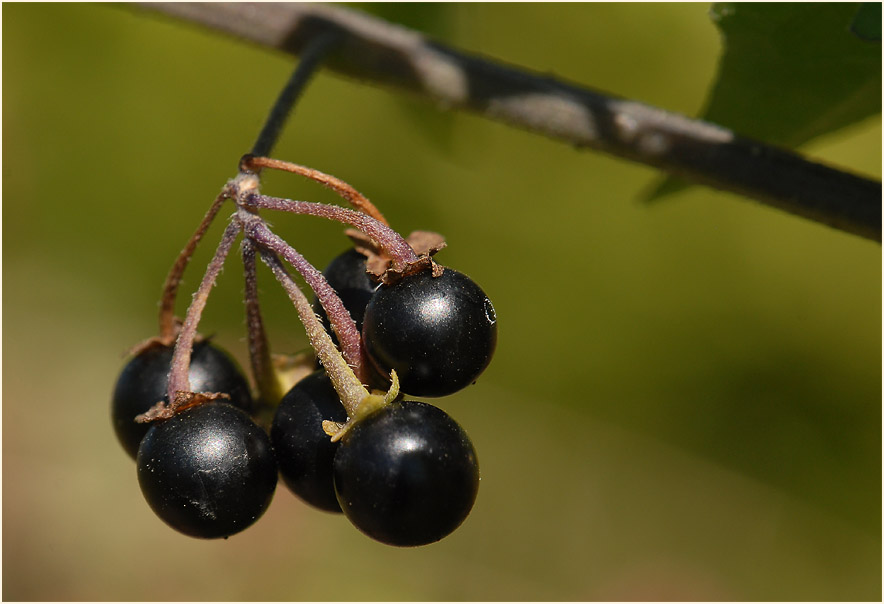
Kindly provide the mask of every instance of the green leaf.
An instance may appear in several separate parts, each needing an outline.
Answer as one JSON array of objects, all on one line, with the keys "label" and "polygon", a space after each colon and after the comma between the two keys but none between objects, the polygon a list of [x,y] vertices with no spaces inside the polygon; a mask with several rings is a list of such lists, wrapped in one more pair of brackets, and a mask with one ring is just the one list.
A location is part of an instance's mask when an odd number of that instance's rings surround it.
[{"label": "green leaf", "polygon": [[[795,148],[820,135],[834,131],[881,112],[881,45],[861,38],[851,30],[858,25],[863,32],[871,31],[872,9],[862,9],[858,3],[715,3],[711,11],[711,18],[721,31],[724,49],[717,77],[701,119],[723,125],[742,135],[787,148]],[[650,194],[648,201],[684,187],[670,177]],[[880,8],[878,4],[877,28],[880,39]]]}]

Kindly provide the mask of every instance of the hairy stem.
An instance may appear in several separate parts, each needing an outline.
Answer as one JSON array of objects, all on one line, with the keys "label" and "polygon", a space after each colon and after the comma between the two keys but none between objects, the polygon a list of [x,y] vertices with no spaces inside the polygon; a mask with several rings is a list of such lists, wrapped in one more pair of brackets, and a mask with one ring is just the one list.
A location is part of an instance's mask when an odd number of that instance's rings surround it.
[{"label": "hairy stem", "polygon": [[386,225],[363,213],[331,205],[312,202],[298,201],[251,193],[241,197],[240,202],[246,205],[262,208],[316,216],[348,224],[361,231],[373,240],[389,257],[395,270],[401,270],[410,264],[418,261],[418,257],[408,243],[395,231]]},{"label": "hairy stem", "polygon": [[333,176],[314,169],[289,162],[265,157],[245,156],[241,163],[248,168],[269,168],[288,172],[304,176],[326,186],[352,205],[357,210],[370,216],[385,225],[390,225],[377,207],[351,185]]},{"label": "hairy stem", "polygon": [[193,344],[198,324],[210,292],[216,281],[223,267],[224,262],[241,228],[240,224],[235,221],[227,227],[189,307],[175,346],[169,378],[167,394],[170,404],[174,404],[179,392],[186,393],[191,392],[189,376],[189,368]]},{"label": "hairy stem", "polygon": [[167,276],[163,289],[159,316],[160,338],[170,343],[175,339],[176,326],[174,309],[178,289],[184,272],[197,246],[206,232],[226,199],[231,196],[229,189],[225,188],[214,201],[195,232],[176,260]]},{"label": "hairy stem", "polygon": [[245,224],[246,236],[253,240],[260,246],[283,258],[296,269],[316,295],[327,315],[331,325],[338,338],[344,358],[360,378],[364,378],[361,337],[354,321],[334,289],[329,285],[324,276],[290,245],[271,231],[262,220],[251,218]]},{"label": "hairy stem", "polygon": [[249,354],[252,372],[255,379],[258,392],[258,397],[262,406],[270,406],[278,403],[283,395],[282,388],[276,376],[270,354],[270,348],[260,310],[256,270],[256,251],[255,246],[251,239],[246,237],[242,244],[242,253],[245,281],[245,301]]},{"label": "hairy stem", "polygon": [[312,346],[316,352],[332,382],[349,416],[353,416],[360,403],[368,397],[369,393],[340,354],[319,320],[306,297],[289,275],[277,256],[272,252],[261,249],[261,258],[271,270],[286,291],[294,305]]}]

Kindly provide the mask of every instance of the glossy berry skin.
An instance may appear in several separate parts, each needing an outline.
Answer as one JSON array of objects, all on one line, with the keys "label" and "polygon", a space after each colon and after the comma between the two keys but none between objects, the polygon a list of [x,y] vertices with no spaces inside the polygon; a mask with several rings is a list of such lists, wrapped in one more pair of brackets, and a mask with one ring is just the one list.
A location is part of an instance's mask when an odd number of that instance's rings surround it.
[{"label": "glossy berry skin", "polygon": [[428,270],[409,276],[390,286],[384,285],[378,288],[366,308],[362,332],[366,353],[378,371],[387,374],[395,368],[403,392],[416,396],[436,397],[451,394],[472,383],[488,365],[496,345],[497,335],[496,315],[491,302],[479,286],[464,274],[446,267],[440,277],[433,277]]},{"label": "glossy berry skin", "polygon": [[341,513],[333,485],[333,462],[339,443],[332,443],[329,436],[322,430],[322,420],[328,420],[342,423],[347,420],[347,414],[325,371],[319,370],[302,379],[283,397],[276,411],[270,434],[282,478],[292,492],[307,503],[325,511]]},{"label": "glossy berry skin", "polygon": [[[151,425],[134,422],[135,416],[145,412],[159,401],[165,399],[174,347],[170,346],[155,345],[143,351],[130,360],[123,370],[116,383],[112,399],[111,412],[113,426],[119,441],[128,454],[134,459],[141,441]],[[230,403],[247,411],[251,408],[252,401],[248,383],[234,360],[223,351],[207,341],[202,341],[194,345],[190,367],[189,378],[194,392],[221,392],[230,395]]]},{"label": "glossy berry skin", "polygon": [[463,429],[442,410],[422,402],[406,401],[387,405],[354,425],[342,440],[334,461],[334,482],[338,500],[345,515],[360,530],[375,540],[394,546],[418,546],[438,541],[456,529],[468,515],[476,498],[479,484],[479,468],[473,445]]},{"label": "glossy berry skin", "polygon": [[254,523],[268,507],[277,484],[277,467],[269,438],[243,411],[226,403],[203,404],[183,411],[170,419],[154,423],[141,443],[137,458],[138,479],[143,495],[154,512],[171,527],[187,535],[200,538],[219,538],[238,533]]},{"label": "glossy berry skin", "polygon": [[[366,271],[366,256],[351,248],[333,259],[325,269],[323,275],[328,283],[335,291],[355,322],[357,329],[361,329],[366,306],[378,284],[371,279]],[[316,299],[313,303],[314,311],[319,315],[326,330],[337,341],[331,328],[329,320],[324,310]]]}]

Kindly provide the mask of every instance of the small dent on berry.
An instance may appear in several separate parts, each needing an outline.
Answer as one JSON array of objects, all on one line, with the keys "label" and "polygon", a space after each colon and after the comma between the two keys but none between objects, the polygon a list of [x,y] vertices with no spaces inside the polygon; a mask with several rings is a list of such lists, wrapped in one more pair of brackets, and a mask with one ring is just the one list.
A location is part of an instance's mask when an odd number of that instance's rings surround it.
[{"label": "small dent on berry", "polygon": [[496,312],[489,298],[486,297],[484,300],[484,309],[486,317],[490,325],[495,325],[497,320],[496,316]]}]

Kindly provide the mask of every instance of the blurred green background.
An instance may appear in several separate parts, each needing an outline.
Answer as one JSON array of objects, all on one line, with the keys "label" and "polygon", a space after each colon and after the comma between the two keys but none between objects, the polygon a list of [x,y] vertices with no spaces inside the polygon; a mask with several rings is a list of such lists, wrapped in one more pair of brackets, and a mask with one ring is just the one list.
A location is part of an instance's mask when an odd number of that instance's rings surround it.
[{"label": "blurred green background", "polygon": [[[472,276],[493,299],[501,322],[497,357],[476,385],[439,403],[469,431],[480,455],[482,482],[477,505],[463,526],[446,540],[420,549],[394,549],[368,540],[344,519],[307,508],[281,485],[269,510],[254,527],[225,541],[196,541],[175,533],[154,516],[140,495],[133,464],[118,447],[108,421],[109,396],[128,347],[156,333],[156,308],[166,271],[251,142],[293,63],[291,59],[122,5],[3,4],[3,598],[7,600],[623,600],[880,600],[881,585],[881,246],[721,193],[699,187],[648,208],[636,201],[660,176],[650,169],[566,146],[467,114],[444,115],[416,100],[322,73],[307,91],[274,155],[338,175],[375,201],[398,230],[429,229],[444,233],[450,245],[437,259]],[[701,109],[721,47],[706,4],[455,4],[424,9],[374,8],[465,48],[692,116]],[[881,178],[881,117],[811,143],[803,151],[824,161]],[[245,363],[241,268],[230,262],[211,298],[201,327]],[[272,215],[274,229],[320,267],[348,245],[339,227],[306,217]],[[307,342],[292,307],[264,272],[262,300],[275,351],[297,351]],[[267,175],[263,191],[286,197],[332,202],[329,192],[291,175]],[[221,231],[218,224],[188,273],[180,303],[182,312]]]}]

